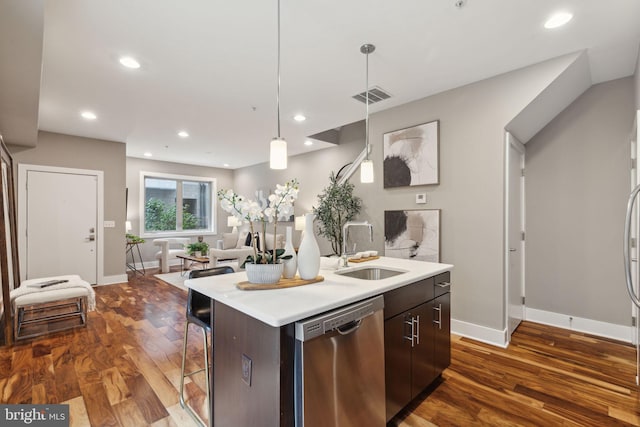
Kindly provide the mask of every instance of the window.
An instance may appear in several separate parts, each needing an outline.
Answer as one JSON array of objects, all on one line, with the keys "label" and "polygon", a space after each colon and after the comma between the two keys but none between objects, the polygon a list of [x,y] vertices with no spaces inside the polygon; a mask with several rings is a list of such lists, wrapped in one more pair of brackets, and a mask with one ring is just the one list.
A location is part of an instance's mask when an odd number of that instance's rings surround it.
[{"label": "window", "polygon": [[213,213],[215,212],[215,178],[182,176],[145,172],[141,172],[141,229],[144,235],[172,234],[215,233]]}]

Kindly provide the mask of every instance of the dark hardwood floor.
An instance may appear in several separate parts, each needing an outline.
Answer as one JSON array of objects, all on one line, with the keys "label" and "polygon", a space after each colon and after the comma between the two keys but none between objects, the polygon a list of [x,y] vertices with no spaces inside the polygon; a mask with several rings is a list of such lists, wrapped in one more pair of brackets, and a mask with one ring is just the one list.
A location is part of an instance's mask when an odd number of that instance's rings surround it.
[{"label": "dark hardwood floor", "polygon": [[[73,426],[191,426],[196,425],[178,404],[178,393],[186,292],[153,278],[154,270],[148,270],[146,276],[130,276],[129,283],[96,287],[97,310],[89,313],[88,327],[23,341],[14,346],[0,348],[0,403],[69,403]],[[464,338],[452,337],[452,366],[445,371],[438,385],[419,396],[409,409],[392,421],[393,426],[554,426],[558,425],[585,426],[640,425],[640,403],[635,382],[635,353],[633,347],[622,343],[546,326],[524,322],[516,332],[508,349],[502,349]],[[200,374],[187,382],[188,401],[204,416],[204,375]],[[188,351],[190,370],[203,363],[201,342],[195,327]]]}]

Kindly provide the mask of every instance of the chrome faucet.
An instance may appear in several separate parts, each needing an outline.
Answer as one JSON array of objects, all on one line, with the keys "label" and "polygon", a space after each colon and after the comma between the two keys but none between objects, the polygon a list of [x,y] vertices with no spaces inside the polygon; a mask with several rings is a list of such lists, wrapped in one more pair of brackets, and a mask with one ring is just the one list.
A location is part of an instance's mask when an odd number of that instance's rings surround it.
[{"label": "chrome faucet", "polygon": [[341,267],[348,267],[347,245],[348,229],[349,227],[358,226],[365,226],[369,228],[370,234],[370,241],[373,242],[373,225],[366,221],[352,221],[346,222],[343,226],[343,243],[342,247],[343,249],[341,258],[342,260]]}]

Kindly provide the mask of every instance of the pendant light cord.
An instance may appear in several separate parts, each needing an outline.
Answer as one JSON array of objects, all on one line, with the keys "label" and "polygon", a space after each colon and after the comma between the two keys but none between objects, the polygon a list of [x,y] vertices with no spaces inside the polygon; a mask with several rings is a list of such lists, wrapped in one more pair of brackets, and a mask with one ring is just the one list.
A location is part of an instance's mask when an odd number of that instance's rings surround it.
[{"label": "pendant light cord", "polygon": [[277,13],[278,14],[277,21],[277,136],[280,140],[280,0],[278,0]]},{"label": "pendant light cord", "polygon": [[369,82],[368,84],[369,78],[369,51],[366,54],[366,131],[365,135],[366,149],[366,160],[369,160]]}]

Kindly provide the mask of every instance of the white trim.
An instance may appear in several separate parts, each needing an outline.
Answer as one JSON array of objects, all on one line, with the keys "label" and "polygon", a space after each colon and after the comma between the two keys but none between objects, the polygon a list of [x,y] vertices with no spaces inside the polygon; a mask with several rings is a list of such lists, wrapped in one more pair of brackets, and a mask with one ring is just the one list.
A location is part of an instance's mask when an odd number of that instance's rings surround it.
[{"label": "white trim", "polygon": [[451,333],[469,338],[492,345],[497,346],[502,348],[506,348],[508,344],[507,339],[507,330],[505,329],[501,330],[495,329],[462,321],[454,319],[451,319]]},{"label": "white trim", "polygon": [[590,334],[614,339],[630,343],[632,342],[634,328],[631,326],[627,326],[615,324],[564,314],[535,309],[526,307],[525,310],[525,316],[527,321],[543,324]]},{"label": "white trim", "polygon": [[103,281],[99,284],[100,286],[105,285],[124,283],[128,282],[128,277],[125,273],[120,275],[116,275],[108,276],[103,277]]},{"label": "white trim", "polygon": [[[217,179],[212,177],[183,175],[148,171],[140,171],[139,174],[139,235],[146,238],[179,237],[183,237],[205,235],[217,235]],[[144,223],[145,201],[145,185],[144,180],[145,176],[155,178],[192,181],[207,182],[211,183],[211,218],[210,229],[204,230],[188,230],[176,231],[176,230],[156,232],[146,232]],[[181,190],[177,189],[179,195],[181,195]]]},{"label": "white trim", "polygon": [[32,171],[71,174],[95,176],[97,180],[97,214],[96,235],[97,243],[96,247],[97,273],[96,280],[98,284],[103,284],[104,280],[104,225],[104,172],[100,170],[92,170],[29,164],[18,164],[18,246],[20,265],[20,272],[21,280],[24,280],[26,276],[26,240],[25,242],[27,220],[26,216],[27,182],[27,172]]},{"label": "white trim", "polygon": [[[159,268],[159,262],[157,259],[155,260],[144,261],[144,268],[146,269],[155,268]],[[169,265],[172,266],[180,266],[182,262],[178,259],[170,259],[169,261]],[[137,269],[142,270],[143,265],[139,262],[137,262],[133,264]],[[132,271],[131,269],[127,269],[127,271]]]}]

